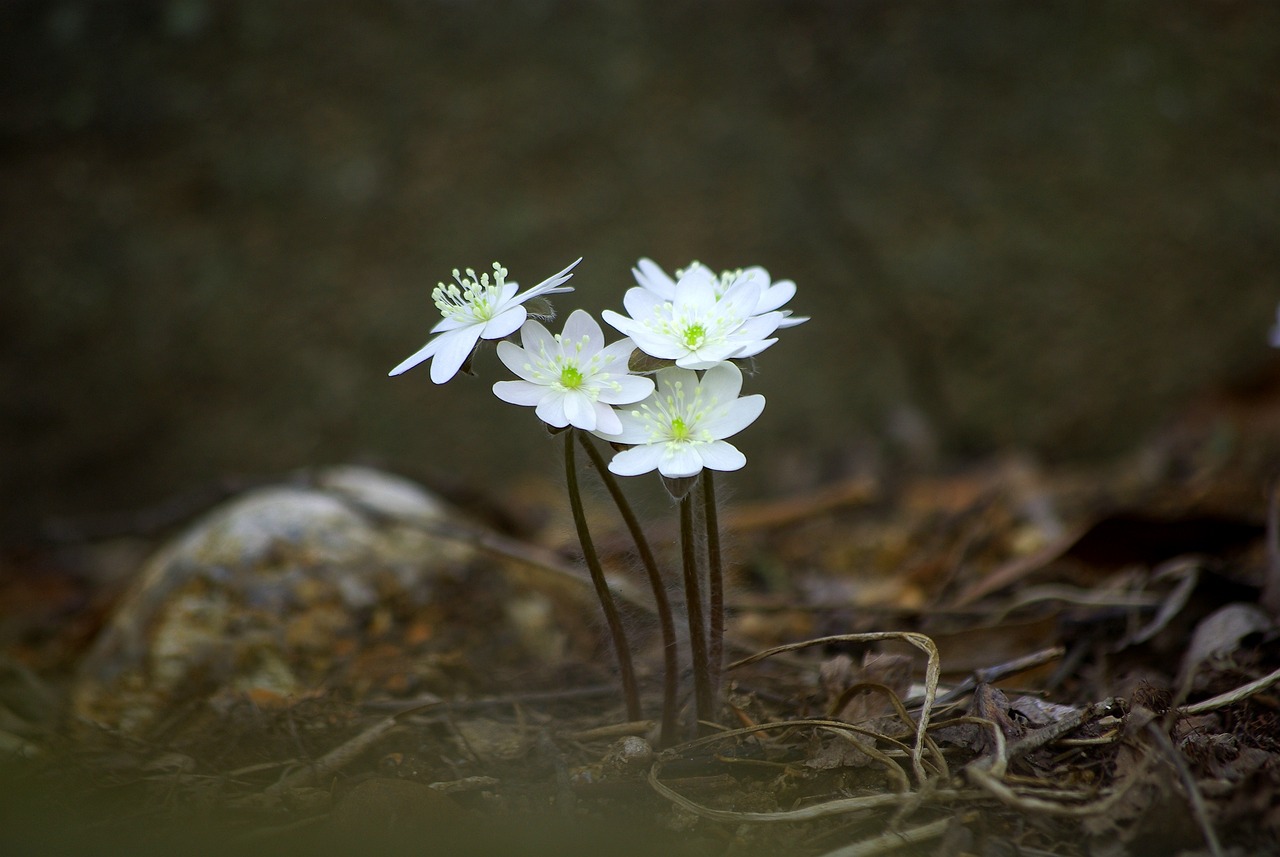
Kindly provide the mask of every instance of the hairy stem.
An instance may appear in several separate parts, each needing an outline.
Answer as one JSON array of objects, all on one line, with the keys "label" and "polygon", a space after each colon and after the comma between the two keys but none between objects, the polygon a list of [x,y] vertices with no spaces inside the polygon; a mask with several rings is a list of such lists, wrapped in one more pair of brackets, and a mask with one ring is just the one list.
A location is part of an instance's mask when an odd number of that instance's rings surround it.
[{"label": "hairy stem", "polygon": [[672,611],[663,580],[651,549],[638,520],[614,476],[609,470],[599,450],[585,433],[579,433],[579,438],[593,465],[613,500],[631,535],[647,575],[654,599],[662,637],[664,656],[664,681],[663,704],[659,742],[662,747],[670,746],[675,740],[679,669],[677,644]]},{"label": "hairy stem", "polygon": [[709,681],[705,623],[697,562],[692,491],[680,499],[680,514],[683,570],[695,690],[696,712],[699,721],[710,721],[714,719],[714,695]]},{"label": "hairy stem", "polygon": [[629,646],[622,627],[621,619],[609,588],[589,531],[576,472],[574,437],[575,430],[571,429],[565,432],[565,471],[571,508],[579,539],[595,590],[602,607],[620,669],[620,676],[629,720],[634,721],[642,717],[637,685]]},{"label": "hairy stem", "polygon": [[708,559],[708,615],[709,631],[708,656],[708,679],[713,699],[719,696],[723,662],[723,648],[725,617],[724,583],[714,481],[711,469],[704,469],[702,473],[702,488],[704,507],[704,520]]}]

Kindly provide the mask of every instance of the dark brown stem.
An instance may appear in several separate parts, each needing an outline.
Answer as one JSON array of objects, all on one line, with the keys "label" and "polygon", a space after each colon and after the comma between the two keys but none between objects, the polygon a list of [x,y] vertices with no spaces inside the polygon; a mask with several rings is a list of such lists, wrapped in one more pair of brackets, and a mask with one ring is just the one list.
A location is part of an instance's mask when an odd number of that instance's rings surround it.
[{"label": "dark brown stem", "polygon": [[714,721],[714,695],[709,681],[705,623],[699,580],[699,572],[696,553],[692,491],[680,499],[680,512],[683,570],[695,690],[696,712],[699,721]]},{"label": "dark brown stem", "polygon": [[702,473],[702,487],[704,506],[704,520],[708,559],[708,610],[709,614],[708,677],[713,699],[718,698],[722,673],[725,614],[724,582],[714,481],[711,469],[704,469]]},{"label": "dark brown stem", "polygon": [[663,748],[675,743],[679,669],[678,650],[672,611],[663,580],[651,549],[638,520],[613,474],[609,471],[601,453],[585,433],[579,433],[579,439],[628,528],[648,577],[654,600],[663,642],[664,660],[664,683],[663,708],[659,741]]},{"label": "dark brown stem", "polygon": [[574,436],[576,430],[570,429],[565,432],[565,470],[571,508],[579,539],[594,588],[602,607],[618,661],[628,720],[634,721],[642,718],[638,690],[628,643],[622,627],[621,619],[609,588],[597,553],[590,535],[581,496],[576,470]]}]

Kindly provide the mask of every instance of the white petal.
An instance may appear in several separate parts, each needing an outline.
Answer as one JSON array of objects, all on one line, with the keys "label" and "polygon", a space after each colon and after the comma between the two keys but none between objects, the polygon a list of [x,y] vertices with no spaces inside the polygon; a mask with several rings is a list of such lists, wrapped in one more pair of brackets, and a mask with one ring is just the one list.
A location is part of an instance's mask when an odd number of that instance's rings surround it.
[{"label": "white petal", "polygon": [[629,334],[638,349],[650,356],[660,359],[675,359],[688,354],[688,347],[669,335],[654,332],[638,325],[630,329],[623,331]]},{"label": "white petal", "polygon": [[735,400],[726,408],[710,419],[700,422],[697,429],[707,431],[716,440],[732,436],[747,427],[759,417],[766,402],[762,395],[756,394]]},{"label": "white petal", "polygon": [[581,257],[560,272],[548,278],[530,289],[518,298],[521,302],[537,296],[554,293],[572,291],[572,288],[557,288],[572,277],[571,271],[582,261]]},{"label": "white petal", "polygon": [[485,339],[500,339],[513,333],[523,325],[527,317],[527,311],[523,306],[518,304],[509,307],[488,321],[483,327],[480,336]]},{"label": "white petal", "polygon": [[688,353],[676,358],[676,365],[682,368],[693,370],[708,370],[723,363],[733,357],[737,356],[742,349],[742,345],[730,342],[705,345],[692,353]]},{"label": "white petal", "polygon": [[674,298],[675,290],[675,281],[659,266],[648,258],[641,258],[632,270],[633,275],[640,286],[653,292],[664,300],[669,301]]},{"label": "white petal", "polygon": [[603,332],[598,322],[586,311],[579,309],[573,311],[566,320],[562,334],[562,341],[574,349],[585,339],[586,343],[581,352],[583,358],[588,358],[604,348],[604,339]]},{"label": "white petal", "polygon": [[[497,354],[500,360],[508,369],[527,382],[536,383],[536,379],[532,372],[525,366],[530,366],[532,362],[530,356],[526,350],[505,339],[497,344]],[[526,322],[526,327],[533,322]]]},{"label": "white petal", "polygon": [[696,373],[683,368],[665,368],[656,373],[655,379],[657,383],[657,395],[663,398],[674,394],[676,384],[682,385],[687,392],[691,393],[693,388],[699,383]]},{"label": "white petal", "polygon": [[603,310],[602,315],[603,320],[619,331],[629,336],[634,329],[641,327],[634,320],[612,310]]},{"label": "white petal", "polygon": [[794,282],[789,280],[783,280],[765,288],[755,309],[755,313],[762,313],[779,309],[793,297],[796,291],[796,286]]},{"label": "white petal", "polygon": [[598,400],[608,405],[627,405],[641,401],[653,393],[655,386],[653,380],[647,377],[632,375],[610,377],[611,384],[616,383],[619,387],[605,386],[598,391]]},{"label": "white petal", "polygon": [[[502,306],[508,303],[516,294],[518,290],[518,284],[514,280],[509,282],[504,282],[497,305]],[[528,298],[522,298],[520,302]]]},{"label": "white petal", "polygon": [[728,338],[734,341],[744,342],[766,338],[775,331],[778,325],[784,318],[783,314],[777,311],[747,318]]},{"label": "white petal", "polygon": [[538,403],[536,409],[537,416],[552,427],[562,428],[569,425],[569,421],[565,413],[565,394],[561,392],[544,390],[544,395]]},{"label": "white petal", "polygon": [[455,317],[447,317],[438,322],[430,329],[430,333],[437,333],[455,329],[475,323],[474,320],[468,317],[461,318]]},{"label": "white petal", "polygon": [[686,311],[700,312],[710,310],[717,302],[715,291],[715,280],[709,269],[699,267],[687,271],[677,284],[675,306]]},{"label": "white petal", "polygon": [[741,321],[745,321],[754,315],[759,302],[762,291],[760,285],[750,280],[739,279],[726,290],[719,301],[719,310],[727,316]]},{"label": "white petal", "polygon": [[[598,364],[602,371],[618,371],[620,375],[624,371],[631,354],[635,349],[635,343],[629,336],[608,345],[599,352],[597,356]],[[610,366],[617,363],[622,364],[616,370]]]},{"label": "white petal", "polygon": [[809,321],[811,317],[792,316],[789,311],[784,311],[784,317],[778,324],[778,329],[793,327],[803,323]]},{"label": "white petal", "polygon": [[596,413],[593,406],[593,402],[583,393],[575,391],[564,394],[562,402],[562,408],[566,419],[569,424],[586,431],[593,431],[597,428]]},{"label": "white petal", "polygon": [[523,346],[530,356],[542,359],[556,356],[560,354],[559,346],[550,332],[539,322],[535,320],[528,320],[521,328],[521,339]]},{"label": "white petal", "polygon": [[504,381],[493,384],[493,392],[502,401],[521,406],[536,406],[548,392],[546,387],[530,383],[526,381]]},{"label": "white petal", "polygon": [[731,363],[722,363],[708,369],[701,382],[703,394],[707,401],[716,401],[722,404],[727,404],[737,399],[741,391],[743,380],[742,374],[738,367]]},{"label": "white petal", "polygon": [[389,372],[389,376],[396,376],[401,374],[433,356],[440,349],[440,337],[436,337],[427,342],[423,347],[400,363]]},{"label": "white petal", "polygon": [[596,418],[596,422],[593,428],[597,432],[608,435],[616,435],[622,431],[622,424],[616,411],[604,403],[597,401],[592,404]]},{"label": "white petal", "polygon": [[717,440],[712,442],[699,445],[698,451],[704,467],[714,470],[723,471],[734,471],[742,468],[746,462],[746,457],[735,447],[724,441]]},{"label": "white petal", "polygon": [[436,340],[439,344],[431,365],[431,380],[437,384],[443,384],[454,376],[474,350],[480,338],[481,329],[478,324],[440,334]]},{"label": "white petal", "polygon": [[615,474],[625,476],[633,476],[649,472],[658,467],[663,455],[663,444],[646,444],[616,453],[607,468]]},{"label": "white petal", "polygon": [[750,343],[737,351],[732,356],[735,358],[747,358],[760,353],[778,341],[776,338],[770,338]]},{"label": "white petal", "polygon": [[596,433],[601,436],[608,435],[607,439],[613,442],[631,444],[646,444],[652,440],[649,420],[640,415],[639,409],[635,407],[626,407],[615,411],[620,423],[620,427],[617,431],[605,432],[598,427]]},{"label": "white petal", "polygon": [[648,320],[653,314],[656,309],[665,303],[658,295],[645,289],[636,287],[627,290],[623,299],[624,306],[631,318],[641,322]]},{"label": "white petal", "polygon": [[670,478],[677,478],[697,475],[703,468],[702,459],[692,444],[686,443],[665,444],[665,451],[659,465],[661,474]]}]

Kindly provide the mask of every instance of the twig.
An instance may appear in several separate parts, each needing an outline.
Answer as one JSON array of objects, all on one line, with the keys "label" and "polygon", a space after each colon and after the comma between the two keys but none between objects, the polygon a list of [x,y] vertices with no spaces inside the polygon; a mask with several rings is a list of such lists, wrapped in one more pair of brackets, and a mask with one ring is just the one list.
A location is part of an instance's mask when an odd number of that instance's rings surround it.
[{"label": "twig", "polygon": [[[938,697],[935,704],[942,705],[952,702],[971,692],[980,684],[992,684],[1014,675],[1033,669],[1060,658],[1065,654],[1065,648],[1061,646],[1054,646],[999,664],[975,670],[955,686]],[[914,697],[906,701],[908,705],[919,704],[920,699]]]},{"label": "twig", "polygon": [[615,684],[598,684],[583,687],[490,696],[473,699],[461,699],[445,700],[435,697],[401,700],[373,700],[360,704],[363,709],[378,711],[393,710],[398,717],[426,709],[435,711],[448,712],[490,707],[498,707],[543,702],[554,702],[613,695],[618,691]]},{"label": "twig", "polygon": [[1146,724],[1146,728],[1177,772],[1183,784],[1194,818],[1213,857],[1224,857],[1224,853],[1208,816],[1208,812],[1194,776],[1182,756],[1173,745],[1161,724],[1154,719]]},{"label": "twig", "polygon": [[825,853],[819,857],[876,857],[915,844],[942,836],[954,821],[962,824],[970,822],[976,818],[976,814],[969,813],[959,819],[946,817],[912,828],[901,830],[887,830],[877,836],[841,847]]},{"label": "twig", "polygon": [[1180,706],[1177,710],[1179,714],[1184,716],[1201,714],[1248,698],[1280,682],[1280,668],[1268,675],[1226,693],[1193,704]]},{"label": "twig", "polygon": [[1068,734],[1088,722],[1114,709],[1117,704],[1115,698],[1109,698],[1101,702],[1093,704],[1063,716],[1053,723],[1031,732],[1006,746],[1005,761],[1011,761],[1048,744]]},{"label": "twig", "polygon": [[314,761],[302,765],[294,771],[266,788],[263,793],[269,799],[278,798],[295,789],[310,785],[339,770],[350,763],[399,724],[399,714],[381,720]]},{"label": "twig", "polygon": [[726,671],[754,663],[777,654],[824,644],[847,642],[872,642],[894,639],[905,641],[926,653],[925,693],[922,700],[920,714],[916,729],[916,741],[911,753],[913,772],[921,785],[926,781],[926,775],[922,761],[925,748],[929,721],[935,702],[940,675],[940,656],[933,640],[922,634],[911,632],[871,632],[867,633],[828,636],[774,647],[728,665]]}]

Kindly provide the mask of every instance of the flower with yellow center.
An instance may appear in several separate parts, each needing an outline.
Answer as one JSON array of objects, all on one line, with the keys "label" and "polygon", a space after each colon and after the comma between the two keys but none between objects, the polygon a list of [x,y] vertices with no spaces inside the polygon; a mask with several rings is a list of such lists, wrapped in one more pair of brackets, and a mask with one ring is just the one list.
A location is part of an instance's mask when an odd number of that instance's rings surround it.
[{"label": "flower with yellow center", "polygon": [[579,259],[557,274],[518,295],[518,283],[506,281],[507,269],[494,262],[492,278],[487,272],[478,276],[473,269],[466,269],[465,276],[455,268],[453,272],[455,283],[439,283],[432,293],[433,300],[443,317],[430,331],[437,336],[390,371],[389,375],[398,375],[432,357],[431,378],[434,383],[441,384],[451,379],[469,358],[481,339],[502,339],[519,329],[529,315],[524,303],[534,298],[571,291],[572,287],[564,287]]},{"label": "flower with yellow center", "polygon": [[731,471],[745,466],[745,455],[725,440],[750,425],[762,412],[765,402],[762,395],[740,396],[742,373],[733,363],[720,363],[707,370],[700,380],[696,372],[679,368],[661,369],[656,374],[657,387],[652,395],[630,408],[621,409],[619,416],[623,428],[617,433],[595,432],[607,440],[632,446],[615,455],[608,467],[613,473],[626,476],[637,475],[657,469],[663,476],[674,479],[695,476],[705,469]]},{"label": "flower with yellow center", "polygon": [[644,287],[630,288],[623,298],[629,317],[608,310],[602,313],[605,321],[632,339],[642,352],[660,360],[672,360],[677,367],[698,370],[708,369],[726,360],[753,356],[775,342],[770,336],[785,316],[780,312],[755,313],[760,302],[761,286],[750,278],[739,278],[721,292],[716,291],[721,283],[709,269],[699,265],[686,269],[674,287],[670,298]]},{"label": "flower with yellow center", "polygon": [[626,338],[605,347],[603,332],[598,323],[586,311],[576,310],[567,319],[562,333],[552,336],[542,324],[532,320],[526,321],[520,331],[522,347],[507,341],[499,343],[497,351],[500,360],[522,380],[497,382],[493,388],[495,395],[508,403],[535,407],[537,416],[549,425],[558,428],[572,426],[588,431],[618,432],[623,427],[612,405],[630,405],[650,395],[654,389],[654,382],[648,378],[630,374],[626,364],[635,344]]},{"label": "flower with yellow center", "polygon": [[[752,314],[758,315],[779,310],[784,317],[778,324],[779,329],[795,326],[810,319],[792,315],[791,310],[781,309],[795,294],[796,286],[793,280],[772,281],[769,272],[759,265],[746,268],[722,272],[715,280],[715,293],[719,299],[732,285],[740,280],[749,280],[760,286],[760,295]],[[674,301],[678,283],[689,270],[706,266],[696,260],[682,270],[677,270],[675,280],[651,259],[641,258],[632,270],[633,276],[640,287],[652,292],[665,301]]]}]

